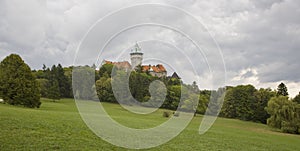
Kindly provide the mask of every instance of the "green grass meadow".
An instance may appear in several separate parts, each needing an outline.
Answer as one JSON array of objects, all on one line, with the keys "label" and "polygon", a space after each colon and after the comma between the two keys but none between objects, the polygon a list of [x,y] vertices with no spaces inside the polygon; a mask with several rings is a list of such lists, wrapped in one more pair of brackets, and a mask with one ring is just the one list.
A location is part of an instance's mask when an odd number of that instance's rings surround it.
[{"label": "green grass meadow", "polygon": [[[0,151],[11,150],[129,150],[111,145],[95,135],[84,123],[79,114],[73,99],[64,99],[54,102],[43,98],[41,108],[37,109],[33,109],[13,106],[6,104],[0,104]],[[231,119],[218,118],[211,129],[203,135],[199,135],[198,131],[202,116],[197,115],[183,132],[172,140],[165,144],[148,150],[204,150],[228,150],[232,151],[245,150],[267,150],[290,151],[300,150],[300,136],[296,135],[286,134],[270,130],[266,125],[251,122],[247,122]],[[129,127],[136,128],[146,128],[153,127],[168,120],[161,115],[167,110],[161,109],[149,115],[139,115],[131,113],[127,111],[117,104],[103,103],[106,110],[115,120]]]}]

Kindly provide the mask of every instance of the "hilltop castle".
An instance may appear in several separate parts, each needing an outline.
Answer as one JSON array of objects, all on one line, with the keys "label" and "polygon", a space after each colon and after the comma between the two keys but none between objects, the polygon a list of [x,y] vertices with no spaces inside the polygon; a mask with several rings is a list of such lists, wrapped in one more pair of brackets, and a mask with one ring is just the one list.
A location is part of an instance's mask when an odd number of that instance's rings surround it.
[{"label": "hilltop castle", "polygon": [[127,61],[117,62],[113,62],[104,60],[103,64],[111,64],[115,65],[118,69],[122,69],[126,71],[133,69],[135,69],[136,70],[140,65],[142,72],[145,72],[151,74],[149,75],[160,77],[165,77],[167,76],[167,72],[165,68],[162,64],[152,65],[143,65],[143,53],[141,50],[141,49],[137,43],[136,43],[134,47],[131,50],[130,54],[131,64]]}]

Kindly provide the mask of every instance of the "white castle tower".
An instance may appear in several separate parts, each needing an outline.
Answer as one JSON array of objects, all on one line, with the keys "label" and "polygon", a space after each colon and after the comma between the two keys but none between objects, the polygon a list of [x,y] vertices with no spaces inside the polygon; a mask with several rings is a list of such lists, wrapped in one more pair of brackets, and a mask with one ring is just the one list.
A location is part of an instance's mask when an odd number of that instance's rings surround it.
[{"label": "white castle tower", "polygon": [[143,52],[142,54],[141,49],[138,44],[137,42],[132,50],[131,48],[130,58],[131,56],[131,64],[132,68],[134,68],[139,65],[142,65],[143,57]]}]

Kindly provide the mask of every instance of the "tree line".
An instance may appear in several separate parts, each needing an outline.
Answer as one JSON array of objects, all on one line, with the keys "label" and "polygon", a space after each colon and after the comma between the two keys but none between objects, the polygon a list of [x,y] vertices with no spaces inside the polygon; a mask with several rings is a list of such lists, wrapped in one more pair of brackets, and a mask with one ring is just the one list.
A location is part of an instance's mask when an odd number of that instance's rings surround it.
[{"label": "tree line", "polygon": [[273,90],[269,88],[266,89],[262,88],[258,90],[252,85],[241,85],[234,87],[228,87],[221,112],[220,116],[228,118],[234,118],[242,120],[249,121],[264,123],[273,128],[281,130],[283,132],[299,134],[300,132],[300,93],[294,98],[288,98],[288,89],[284,83],[280,83],[277,88],[277,90]]},{"label": "tree line", "polygon": [[[199,106],[196,106],[200,99],[198,98],[200,91],[196,82],[194,82],[191,85],[183,83],[180,79],[176,78],[168,77],[163,77],[159,78],[151,75],[149,73],[145,73],[140,70],[137,70],[127,74],[124,70],[119,70],[114,74],[120,75],[124,75],[128,74],[129,80],[129,92],[134,98],[140,102],[146,102],[152,97],[153,101],[156,102],[160,101],[160,99],[165,99],[161,107],[167,109],[176,110],[179,105],[182,108],[187,110],[192,109],[200,113],[204,113],[204,109],[208,102],[209,96],[204,94],[202,98],[204,104],[200,104]],[[103,101],[116,102],[112,90],[112,84],[116,83],[116,85],[122,86],[122,82],[127,80],[122,78],[121,80],[122,76],[112,76],[111,71],[114,65],[108,64],[104,64],[99,70],[99,80],[96,80],[96,86],[98,97]],[[164,85],[156,85],[152,96],[150,95],[149,88],[150,83],[157,80],[161,81]],[[126,102],[126,96],[128,94],[118,94],[124,96],[122,101]],[[163,89],[166,89],[166,96],[162,97],[163,93]],[[185,103],[179,104],[181,99]],[[121,90],[119,91],[116,90],[116,92],[127,92]],[[144,103],[147,106],[151,106],[151,104]],[[126,88],[119,88],[121,89],[127,89]]]},{"label": "tree line", "polygon": [[72,88],[72,76],[71,78],[72,72],[72,67],[67,67],[63,68],[60,63],[59,65],[54,65],[50,68],[43,65],[43,66],[42,70],[33,70],[32,72],[35,77],[36,77],[38,82],[40,86],[40,91],[41,97],[49,98],[54,100],[58,100],[61,98],[69,98],[73,97]]},{"label": "tree line", "polygon": [[[122,87],[115,89],[118,96],[122,96],[122,103],[127,103],[130,105],[130,98],[126,92],[129,91],[133,98],[149,107],[156,107],[154,102],[159,102],[162,98],[166,98],[160,107],[168,109],[175,110],[179,107],[183,111],[193,111],[203,115],[207,109],[209,114],[216,115],[212,112],[218,111],[218,104],[219,99],[224,97],[224,102],[219,114],[221,117],[232,118],[248,121],[258,122],[266,124],[273,128],[279,129],[283,132],[300,134],[300,93],[294,98],[289,98],[287,88],[284,83],[279,84],[276,90],[269,88],[263,88],[257,89],[251,85],[226,86],[226,96],[221,96],[220,90],[200,90],[196,82],[189,84],[185,84],[179,78],[165,77],[159,78],[138,70],[129,73],[123,70],[118,70],[112,73],[114,65],[110,64],[102,65],[98,71],[95,66],[84,66],[74,70],[74,67],[62,67],[60,64],[54,65],[50,68],[43,65],[42,70],[31,70],[29,66],[24,62],[20,56],[13,54],[6,57],[0,64],[0,96],[6,103],[14,105],[20,105],[28,107],[41,107],[40,97],[49,98],[53,100],[58,100],[61,98],[68,98],[77,97],[84,99],[99,100],[105,102],[118,103],[113,90],[112,84],[116,83]],[[149,85],[156,80],[162,81],[163,85],[156,85],[154,91],[150,94],[149,89]],[[80,81],[90,81],[81,83],[72,82],[72,78],[73,74]],[[121,86],[125,80],[126,75],[129,79],[128,88]],[[86,74],[96,76],[89,76],[90,79],[84,79]],[[210,108],[207,107],[210,101]],[[166,89],[165,97],[163,93]],[[152,101],[149,101],[151,97]]]},{"label": "tree line", "polygon": [[[209,93],[205,93],[201,94],[201,98],[198,98],[200,91],[196,82],[193,82],[193,84],[184,84],[180,79],[168,77],[162,77],[160,78],[138,70],[130,72],[126,72],[125,70],[117,70],[116,72],[112,72],[114,66],[111,64],[103,64],[99,70],[95,70],[89,66],[77,67],[73,72],[73,77],[77,79],[73,81],[74,93],[74,97],[81,99],[99,100],[103,102],[120,103],[131,105],[130,103],[133,98],[148,107],[158,107],[154,105],[162,99],[164,99],[164,101],[160,107],[168,109],[175,110],[180,107],[184,110],[191,111],[195,111],[198,113],[204,113],[207,105],[209,101]],[[150,84],[158,79],[163,84],[158,84],[153,87],[156,89],[152,89],[152,95],[150,94],[151,90],[149,88]],[[85,76],[95,73],[95,81],[86,78],[94,77],[90,76]],[[166,96],[163,96],[164,89],[166,89]],[[117,87],[113,87],[112,84],[118,85]],[[197,102],[201,102],[201,104],[197,106]],[[182,99],[184,103],[179,104]],[[118,97],[122,99],[117,99],[116,96],[120,96]],[[80,83],[76,82],[80,81]]]},{"label": "tree line", "polygon": [[296,134],[300,134],[300,93],[294,98],[289,98],[288,96],[287,87],[282,83],[278,86],[277,91],[277,95],[269,100],[267,105],[266,110],[270,115],[271,116],[267,119],[267,123],[270,127],[274,128],[279,129],[283,132]]}]

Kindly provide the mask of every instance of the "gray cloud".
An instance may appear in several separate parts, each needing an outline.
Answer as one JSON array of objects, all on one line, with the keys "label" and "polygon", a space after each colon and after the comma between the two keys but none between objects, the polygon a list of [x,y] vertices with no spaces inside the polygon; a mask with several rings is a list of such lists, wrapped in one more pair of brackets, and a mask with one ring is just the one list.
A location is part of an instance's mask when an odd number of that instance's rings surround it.
[{"label": "gray cloud", "polygon": [[[191,13],[206,26],[211,33],[213,37],[219,44],[223,52],[227,70],[228,81],[239,75],[242,70],[250,68],[256,70],[258,74],[246,73],[242,79],[247,79],[253,77],[257,77],[259,83],[274,83],[282,81],[300,83],[299,69],[300,43],[300,2],[296,0],[268,0],[264,1],[258,0],[247,1],[233,0],[219,0],[201,1],[191,0],[187,1],[175,0],[166,0],[162,1],[156,0],[149,1],[143,0],[139,0],[89,1],[80,0],[52,1],[43,1],[33,0],[25,1],[3,0],[0,4],[0,59],[11,53],[19,53],[32,68],[41,68],[43,63],[49,66],[53,64],[61,63],[66,66],[72,65],[76,50],[81,40],[90,27],[99,19],[111,12],[124,7],[142,3],[149,2],[168,4],[181,8]],[[129,46],[128,37],[144,40],[143,37],[154,38],[160,37],[176,44],[182,49],[194,50],[193,46],[183,38],[173,33],[162,30],[151,30],[146,28],[144,30],[128,33],[118,38],[124,45],[116,45],[110,49],[122,48],[126,45]],[[165,21],[176,27],[184,29],[188,33],[195,33],[194,38],[203,40],[202,48],[208,50],[214,49],[206,34],[201,35],[194,31],[200,29],[193,21],[183,16],[175,15],[166,10],[154,12],[165,17]],[[202,58],[193,56],[191,60],[198,60],[202,64],[196,67],[198,71],[202,71],[200,75],[202,80],[209,77],[209,73]],[[106,27],[109,31],[118,24],[126,24],[129,19],[138,16],[128,12],[128,15],[123,14],[124,17]],[[213,51],[205,51],[211,65],[218,69],[222,69],[218,59],[213,60],[214,56]],[[163,58],[168,62],[173,62],[178,63],[183,68],[189,67],[189,63],[180,59],[176,56]],[[165,55],[158,49],[163,46],[152,42],[153,46],[152,55]],[[186,79],[191,79],[192,72],[184,71]],[[118,53],[123,50],[115,50],[108,53],[112,57],[114,53]],[[149,47],[145,42],[145,51],[150,52]],[[148,10],[138,10],[146,15]],[[149,23],[156,18],[148,18]],[[171,48],[167,53],[172,52]]]},{"label": "gray cloud", "polygon": [[264,9],[270,9],[273,5],[284,1],[282,0],[254,0],[252,1],[255,7],[255,8]]}]

